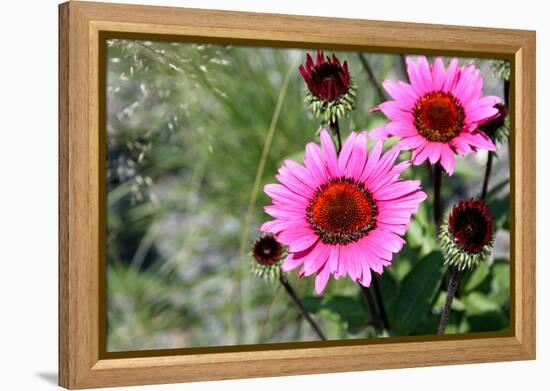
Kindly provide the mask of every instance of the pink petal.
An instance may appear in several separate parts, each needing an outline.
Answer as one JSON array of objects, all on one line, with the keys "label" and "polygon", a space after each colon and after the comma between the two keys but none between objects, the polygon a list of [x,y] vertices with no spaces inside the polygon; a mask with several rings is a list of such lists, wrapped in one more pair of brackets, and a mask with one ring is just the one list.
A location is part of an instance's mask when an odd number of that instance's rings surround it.
[{"label": "pink petal", "polygon": [[428,157],[431,164],[435,164],[439,159],[441,154],[441,143],[437,142],[434,142],[429,144],[427,148],[428,148],[429,153]]},{"label": "pink petal", "polygon": [[386,200],[395,199],[417,190],[420,189],[420,180],[407,180],[401,182],[393,183],[376,192],[373,196],[378,200]]},{"label": "pink petal", "polygon": [[303,262],[303,258],[298,258],[294,257],[297,255],[290,253],[286,258],[281,266],[281,270],[284,272],[288,272],[296,268],[302,264]]},{"label": "pink petal", "polygon": [[384,80],[382,84],[384,88],[395,101],[399,101],[403,106],[407,107],[412,108],[416,102],[419,98],[418,94],[416,93],[414,89],[410,84],[402,82],[403,81]]},{"label": "pink petal", "polygon": [[403,122],[392,121],[386,125],[385,130],[393,136],[397,136],[401,137],[412,136],[418,135],[418,132],[412,122],[407,123]]},{"label": "pink petal", "polygon": [[351,132],[349,136],[342,147],[338,160],[338,166],[339,172],[344,173],[346,169],[349,159],[354,148],[355,140],[357,135],[355,132]]},{"label": "pink petal", "polygon": [[468,114],[471,110],[473,112],[479,109],[486,108],[491,108],[498,103],[502,103],[501,99],[499,97],[495,96],[485,96],[471,102],[467,102],[465,105],[465,109]]},{"label": "pink petal", "polygon": [[499,113],[498,109],[497,109],[493,107],[488,107],[486,108],[481,108],[474,111],[471,111],[467,113],[466,120],[469,122],[479,122],[477,123],[483,122],[488,119],[490,119],[495,116]]},{"label": "pink petal", "polygon": [[[372,245],[371,241],[367,240],[367,237],[357,242],[368,263],[370,269],[375,271],[380,274],[383,270],[380,260],[380,256],[375,252],[380,250],[377,245]],[[389,257],[391,260],[391,252]],[[376,250],[373,249],[376,247]]]},{"label": "pink petal", "polygon": [[367,262],[366,256],[361,247],[356,242],[349,244],[351,254],[352,254],[354,262],[352,266],[353,271],[349,273],[352,281],[360,281],[363,277],[363,269],[365,264],[368,265],[368,260]]},{"label": "pink petal", "polygon": [[268,184],[264,186],[264,192],[273,199],[274,202],[278,202],[280,203],[284,202],[291,203],[296,203],[306,205],[310,202],[303,196],[293,192],[284,186],[279,184]]},{"label": "pink petal", "polygon": [[357,264],[359,276],[357,280],[363,285],[367,287],[370,283],[371,277],[369,262],[368,257],[368,253],[359,242],[355,242],[349,246],[353,246],[353,252],[358,262]]},{"label": "pink petal", "polygon": [[371,235],[367,235],[358,242],[363,244],[363,249],[367,248],[369,250],[375,255],[380,258],[388,259],[392,259],[392,254],[390,250],[386,249],[383,245],[383,243],[379,243],[374,240]]},{"label": "pink petal", "polygon": [[450,146],[457,151],[460,155],[465,155],[471,152],[472,150],[469,144],[463,139],[459,136],[463,133],[468,133],[463,131],[460,135],[454,138],[450,141]]},{"label": "pink petal", "polygon": [[369,264],[368,262],[364,262],[363,264],[362,262],[362,275],[360,281],[359,279],[359,283],[363,286],[368,288],[369,287],[371,283],[372,277]]},{"label": "pink petal", "polygon": [[369,187],[370,182],[374,182],[381,176],[385,175],[389,172],[398,156],[401,149],[395,144],[390,150],[386,152],[378,162],[376,166],[372,169],[370,174],[365,180],[365,181]]},{"label": "pink petal", "polygon": [[462,133],[458,136],[468,142],[472,146],[476,148],[489,150],[490,151],[495,151],[496,147],[494,144],[483,132],[479,131],[480,132],[468,133]]},{"label": "pink petal", "polygon": [[411,57],[406,57],[407,68],[407,72],[412,86],[416,92],[419,96],[423,96],[425,93],[430,92],[432,85],[426,86],[423,78],[420,74],[420,71],[417,65]]},{"label": "pink petal", "polygon": [[432,70],[433,88],[436,91],[441,90],[443,87],[446,79],[445,68],[443,61],[441,57],[437,57],[435,60]]},{"label": "pink petal", "polygon": [[384,140],[387,138],[391,137],[391,136],[386,129],[386,125],[383,125],[369,131],[369,138],[377,140]]},{"label": "pink petal", "polygon": [[310,170],[295,162],[288,159],[284,161],[285,166],[281,167],[278,172],[284,172],[286,171],[295,178],[303,185],[308,187],[312,190],[316,190],[322,181],[316,178]]},{"label": "pink petal", "polygon": [[320,271],[316,278],[315,283],[315,290],[318,296],[319,295],[324,291],[324,290],[327,284],[330,274],[328,263],[325,263],[325,264]]},{"label": "pink petal", "polygon": [[426,139],[422,136],[418,134],[411,137],[405,137],[398,142],[398,144],[401,148],[405,150],[417,148],[426,143]]},{"label": "pink petal", "polygon": [[302,218],[298,219],[288,220],[280,220],[278,219],[271,221],[266,222],[261,225],[260,231],[265,232],[270,232],[276,234],[284,230],[288,230],[298,228],[305,229],[310,228],[309,222]]},{"label": "pink petal", "polygon": [[321,154],[321,151],[317,144],[311,142],[306,145],[305,164],[307,168],[317,180],[319,184],[326,182],[327,178],[326,166]]},{"label": "pink petal", "polygon": [[277,240],[284,244],[288,245],[289,249],[289,252],[298,252],[307,250],[311,248],[317,242],[319,238],[310,230],[306,229],[294,228],[296,229],[282,231],[276,235]]},{"label": "pink petal", "polygon": [[280,205],[270,205],[264,207],[264,211],[271,216],[278,219],[283,219],[287,220],[305,218],[306,213],[305,209],[300,211],[297,207],[293,208],[288,208],[284,206]]},{"label": "pink petal", "polygon": [[331,246],[331,251],[329,257],[330,272],[332,273],[336,273],[338,269],[339,262],[340,256],[339,245],[337,244],[338,245]]},{"label": "pink petal", "polygon": [[366,132],[360,132],[357,136],[355,140],[355,144],[347,165],[346,169],[344,173],[347,176],[353,178],[359,178],[363,170],[366,163],[367,153],[366,149],[367,147],[367,137]]},{"label": "pink petal", "polygon": [[319,271],[322,266],[327,262],[330,252],[330,246],[326,245],[320,241],[314,246],[313,245],[312,251],[305,258],[303,271],[305,276],[308,276],[314,273]]},{"label": "pink petal", "polygon": [[407,161],[403,161],[393,167],[388,174],[384,176],[380,176],[373,181],[369,181],[369,189],[372,193],[376,193],[378,190],[387,185],[391,182],[395,182],[399,177],[401,173],[411,165],[411,162]]},{"label": "pink petal", "polygon": [[440,162],[442,166],[446,172],[449,176],[453,175],[454,171],[455,161],[454,154],[453,152],[447,144],[445,144],[441,149],[441,155]]},{"label": "pink petal", "polygon": [[277,180],[284,185],[290,190],[297,194],[301,195],[308,199],[313,196],[314,191],[311,187],[307,186],[293,175],[290,171],[288,167],[284,166],[279,169],[279,174],[275,176]]},{"label": "pink petal", "polygon": [[418,60],[418,71],[426,92],[434,91],[432,75],[429,64],[425,56],[420,56]]},{"label": "pink petal", "polygon": [[455,59],[452,59],[447,69],[446,79],[443,87],[443,91],[446,92],[453,90],[455,86],[459,76],[459,66],[458,59],[454,58]]},{"label": "pink petal", "polygon": [[375,170],[379,160],[383,146],[383,142],[379,141],[375,145],[371,150],[367,157],[367,162],[365,166],[362,174],[360,180],[364,182],[372,173]]},{"label": "pink petal", "polygon": [[361,276],[362,271],[360,262],[359,257],[355,250],[355,244],[350,244],[342,247],[346,262],[348,266],[347,270],[350,277],[354,282],[358,280]]},{"label": "pink petal", "polygon": [[399,252],[402,248],[405,242],[403,239],[393,234],[383,231],[379,229],[376,229],[369,233],[369,234],[373,239],[380,243],[383,243],[383,246],[392,252]]},{"label": "pink petal", "polygon": [[454,89],[450,92],[464,105],[470,101],[474,90],[477,86],[476,79],[470,75],[462,74],[461,75]]},{"label": "pink petal", "polygon": [[388,223],[377,221],[377,227],[387,232],[393,233],[397,235],[403,235],[405,234],[407,230],[407,226],[406,224],[402,224]]},{"label": "pink petal", "polygon": [[380,110],[384,113],[384,115],[390,119],[395,121],[406,122],[413,122],[413,117],[410,109],[403,107],[400,102],[394,101],[387,101],[379,105]]},{"label": "pink petal", "polygon": [[422,191],[418,190],[402,196],[395,199],[387,200],[378,200],[378,204],[381,211],[397,211],[408,210],[415,211],[419,203],[425,200],[428,196]]},{"label": "pink petal", "polygon": [[413,151],[412,156],[411,158],[414,165],[419,165],[421,164],[428,158],[429,154],[429,150],[428,146],[433,142],[427,141],[426,142],[426,143],[414,150]]}]

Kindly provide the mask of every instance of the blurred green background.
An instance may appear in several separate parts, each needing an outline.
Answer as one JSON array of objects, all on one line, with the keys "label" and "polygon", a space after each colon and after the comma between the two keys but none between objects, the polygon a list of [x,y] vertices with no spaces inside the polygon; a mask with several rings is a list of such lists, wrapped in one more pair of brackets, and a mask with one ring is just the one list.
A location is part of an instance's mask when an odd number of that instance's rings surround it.
[{"label": "blurred green background", "polygon": [[[249,251],[260,224],[268,219],[261,208],[270,202],[261,190],[264,184],[273,182],[277,168],[286,157],[300,161],[306,143],[315,139],[320,122],[307,111],[303,102],[304,83],[297,69],[305,60],[306,50],[118,40],[107,41],[107,184],[108,188],[107,287],[107,351],[119,351],[317,340],[316,336],[279,285],[256,278],[250,271]],[[391,328],[378,336],[435,334],[445,293],[441,283],[445,270],[436,244],[429,197],[410,225],[406,246],[380,280]],[[499,145],[487,198],[499,229],[492,260],[464,276],[446,333],[502,330],[509,326],[509,172],[508,145]],[[313,278],[298,280],[293,272],[287,277],[330,340],[376,336],[358,286],[349,280],[331,280],[322,298],[314,295]],[[356,111],[339,125],[345,137],[350,130],[372,129],[385,121],[382,114],[368,112],[382,100],[376,86],[385,78],[406,80],[400,56],[362,53],[372,69],[376,84],[367,75],[357,53],[336,52],[341,61],[347,60],[358,90]],[[442,180],[446,209],[459,199],[480,195],[487,154],[481,153],[457,159],[456,175]],[[485,93],[503,95],[503,81],[491,74],[490,60],[475,60],[485,76]],[[407,170],[406,177],[421,179],[428,194],[432,189],[425,165]],[[263,170],[259,171],[261,155],[271,126],[274,132]],[[280,116],[273,118],[278,98],[282,103]]]}]

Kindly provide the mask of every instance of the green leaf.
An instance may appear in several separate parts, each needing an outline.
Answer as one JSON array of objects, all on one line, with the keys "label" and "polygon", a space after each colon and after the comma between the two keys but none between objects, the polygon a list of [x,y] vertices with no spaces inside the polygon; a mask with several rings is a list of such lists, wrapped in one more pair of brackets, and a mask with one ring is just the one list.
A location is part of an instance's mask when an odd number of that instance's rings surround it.
[{"label": "green leaf", "polygon": [[467,274],[464,279],[463,282],[462,290],[464,294],[474,291],[477,287],[483,283],[490,273],[488,264],[486,262],[482,263],[470,273]]},{"label": "green leaf", "polygon": [[492,278],[491,283],[491,291],[490,295],[491,299],[500,305],[504,305],[505,303],[509,301],[510,295],[510,263],[506,260],[499,259],[494,262],[491,269]]},{"label": "green leaf", "polygon": [[304,306],[309,312],[314,313],[328,320],[341,324],[351,333],[356,333],[362,330],[367,326],[368,320],[368,315],[358,297],[342,296],[330,296],[326,295],[322,297],[307,296],[302,299]]},{"label": "green leaf", "polygon": [[481,293],[477,292],[472,292],[465,296],[463,300],[466,307],[466,312],[468,316],[477,315],[481,315],[488,312],[499,312],[500,308],[499,304],[491,300],[485,295]]},{"label": "green leaf", "polygon": [[[454,311],[465,311],[465,305],[461,300],[456,297],[452,300],[451,309]],[[446,299],[447,293],[448,292],[445,292],[441,291],[438,296],[436,301],[434,305],[435,308],[443,308]]]},{"label": "green leaf", "polygon": [[489,203],[490,202],[494,199],[495,199],[496,195],[500,192],[507,186],[508,186],[510,181],[508,177],[491,188],[489,192],[487,194],[486,199]]},{"label": "green leaf", "polygon": [[303,298],[302,297],[302,302],[307,311],[311,313],[316,313],[321,309],[322,305],[322,297],[308,296]]},{"label": "green leaf", "polygon": [[395,277],[390,273],[387,272],[382,274],[380,278],[380,285],[381,293],[384,305],[389,322],[393,324],[393,319],[391,319],[394,313],[394,308],[398,294],[399,284]]},{"label": "green leaf", "polygon": [[510,201],[509,194],[508,194],[502,198],[496,199],[489,203],[489,206],[494,218],[494,225],[496,229],[502,228],[503,229],[509,230],[510,214]]},{"label": "green leaf", "polygon": [[429,312],[433,302],[439,290],[440,284],[445,271],[441,252],[432,252],[421,260],[404,279],[400,287],[394,310],[393,318],[395,323],[394,327],[402,334],[408,335],[415,331],[416,327],[420,324]]},{"label": "green leaf", "polygon": [[348,331],[352,333],[356,333],[367,327],[368,316],[362,304],[357,297],[341,296],[331,296],[324,304],[324,308],[338,315],[341,321],[345,322]]},{"label": "green leaf", "polygon": [[468,317],[469,329],[470,332],[476,332],[497,331],[505,329],[508,327],[508,317],[506,316],[500,311],[493,311],[487,312],[483,314],[470,316]]}]

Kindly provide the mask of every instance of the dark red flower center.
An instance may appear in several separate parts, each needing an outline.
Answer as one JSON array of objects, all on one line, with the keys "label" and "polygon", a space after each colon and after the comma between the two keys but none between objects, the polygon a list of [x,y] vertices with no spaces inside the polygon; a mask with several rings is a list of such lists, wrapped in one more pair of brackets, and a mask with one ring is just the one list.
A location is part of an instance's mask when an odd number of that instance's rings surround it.
[{"label": "dark red flower center", "polygon": [[448,142],[460,133],[463,129],[465,116],[463,107],[454,96],[448,93],[440,92],[436,92],[425,95],[417,101],[413,110],[414,124],[419,133],[428,140],[436,142]]},{"label": "dark red flower center", "polygon": [[308,219],[314,230],[325,244],[347,244],[357,241],[376,226],[377,206],[370,192],[362,185],[349,178],[339,178],[331,181],[320,187],[316,192],[307,210]]},{"label": "dark red flower center", "polygon": [[449,225],[455,241],[468,253],[477,253],[491,240],[493,218],[490,213],[488,208],[484,201],[471,200],[466,202],[462,201],[454,207],[449,218]]},{"label": "dark red flower center", "polygon": [[282,251],[282,246],[275,238],[272,234],[265,234],[256,241],[253,246],[252,251],[254,257],[259,264],[264,266],[273,265],[281,259]]}]

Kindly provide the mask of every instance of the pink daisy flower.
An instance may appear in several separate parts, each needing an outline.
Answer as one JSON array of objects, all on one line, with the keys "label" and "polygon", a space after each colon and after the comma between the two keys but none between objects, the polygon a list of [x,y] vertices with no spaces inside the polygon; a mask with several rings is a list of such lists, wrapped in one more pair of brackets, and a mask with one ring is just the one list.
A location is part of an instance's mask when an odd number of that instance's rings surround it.
[{"label": "pink daisy flower", "polygon": [[371,137],[382,139],[396,135],[401,138],[398,145],[405,150],[413,149],[411,161],[416,166],[427,160],[432,164],[439,162],[448,174],[453,175],[455,162],[454,153],[465,155],[479,149],[494,151],[496,145],[477,127],[499,114],[496,104],[501,102],[500,98],[495,96],[483,96],[483,79],[479,74],[480,70],[473,65],[460,66],[456,58],[452,60],[446,70],[442,58],[436,58],[434,64],[429,65],[426,57],[421,56],[415,64],[412,58],[407,57],[407,70],[411,84],[400,81],[385,80],[382,85],[393,99],[380,104],[375,110],[379,109],[390,119],[389,123],[372,131]]},{"label": "pink daisy flower", "polygon": [[283,271],[290,271],[301,265],[300,277],[316,274],[315,290],[319,294],[323,291],[331,273],[336,278],[348,276],[368,288],[371,281],[371,270],[381,274],[384,266],[390,265],[393,253],[400,251],[405,242],[402,238],[413,213],[417,211],[419,204],[428,196],[420,190],[420,181],[414,180],[401,181],[400,174],[411,164],[405,161],[394,165],[399,153],[399,148],[395,147],[383,154],[380,140],[367,154],[367,132],[351,133],[338,157],[333,142],[327,130],[323,129],[320,136],[322,149],[314,142],[307,143],[304,166],[287,159],[276,177],[281,184],[267,184],[263,190],[271,197],[273,204],[264,208],[275,220],[262,224],[261,230],[273,233],[278,241],[288,246],[289,254],[282,266]]}]

